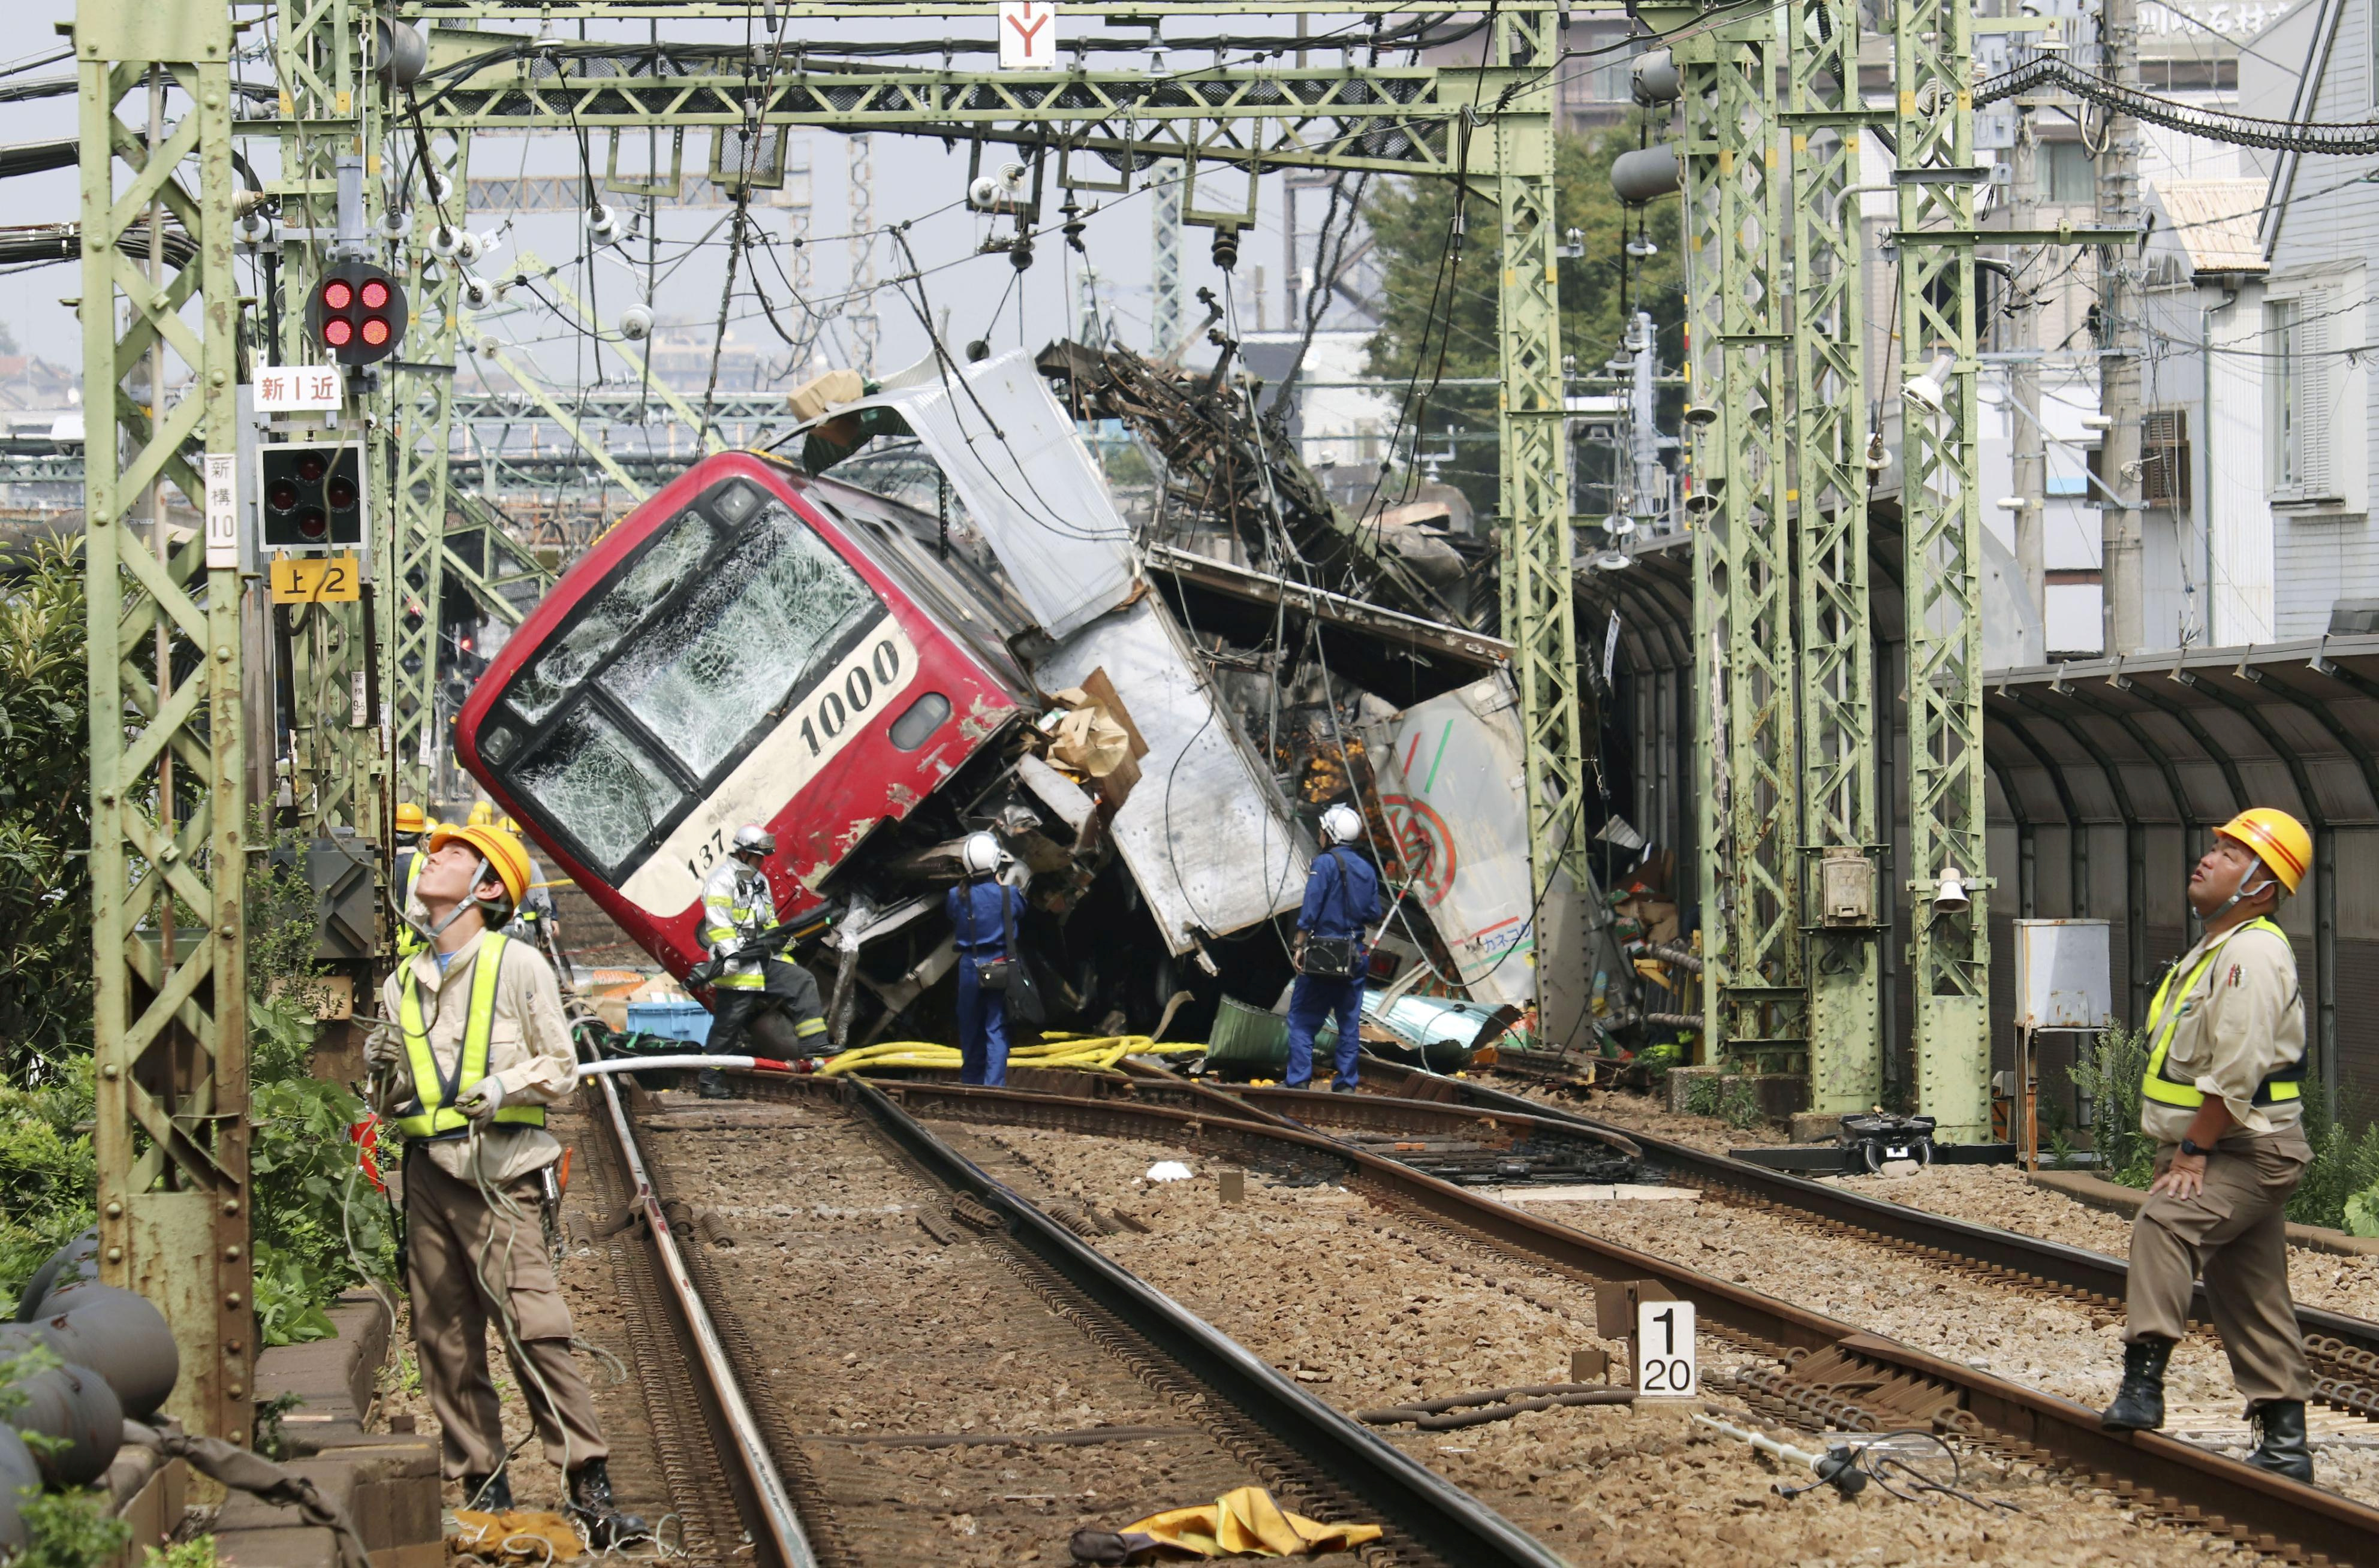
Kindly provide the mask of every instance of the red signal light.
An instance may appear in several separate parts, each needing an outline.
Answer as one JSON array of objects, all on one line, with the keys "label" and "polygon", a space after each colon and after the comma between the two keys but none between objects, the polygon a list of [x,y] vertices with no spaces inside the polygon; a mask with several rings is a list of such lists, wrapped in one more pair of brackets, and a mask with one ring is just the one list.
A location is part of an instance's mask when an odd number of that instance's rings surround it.
[{"label": "red signal light", "polygon": [[354,332],[352,325],[342,319],[332,318],[324,323],[322,333],[325,342],[332,347],[344,347],[353,340]]},{"label": "red signal light", "polygon": [[320,482],[328,469],[328,461],[318,452],[308,451],[297,461],[296,471],[301,480],[309,484]]},{"label": "red signal light", "polygon": [[309,509],[299,516],[296,525],[301,534],[309,540],[320,540],[327,537],[329,530],[329,521],[325,513],[319,509]]},{"label": "red signal light", "polygon": [[362,332],[363,341],[369,346],[377,347],[386,344],[390,334],[389,323],[383,319],[375,317],[367,319],[363,324]]},{"label": "red signal light", "polygon": [[346,281],[332,279],[324,285],[322,296],[324,305],[332,310],[344,310],[353,301],[353,292]]},{"label": "red signal light", "polygon": [[340,261],[323,274],[311,294],[307,312],[307,330],[312,340],[344,366],[366,366],[385,359],[399,348],[407,331],[407,299],[403,286],[383,268],[359,259]]},{"label": "red signal light", "polygon": [[361,301],[365,308],[375,310],[382,308],[389,303],[390,290],[387,283],[378,279],[366,281],[360,292]]},{"label": "red signal light", "polygon": [[325,487],[325,499],[331,507],[343,511],[355,507],[357,498],[356,486],[344,475],[332,476]]}]

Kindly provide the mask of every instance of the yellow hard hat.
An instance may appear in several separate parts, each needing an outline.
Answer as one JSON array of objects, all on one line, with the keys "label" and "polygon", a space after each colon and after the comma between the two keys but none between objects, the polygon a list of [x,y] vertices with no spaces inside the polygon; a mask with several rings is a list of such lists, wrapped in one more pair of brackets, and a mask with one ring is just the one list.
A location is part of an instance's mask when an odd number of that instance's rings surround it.
[{"label": "yellow hard hat", "polygon": [[2241,843],[2259,857],[2291,895],[2296,892],[2312,858],[2313,847],[2308,830],[2292,815],[2274,808],[2255,807],[2243,811],[2216,830],[2218,836]]},{"label": "yellow hard hat", "polygon": [[502,831],[516,838],[522,837],[521,826],[509,814],[501,819],[499,826]]},{"label": "yellow hard hat", "polygon": [[526,893],[531,878],[529,860],[518,838],[489,824],[475,823],[460,827],[441,826],[429,836],[428,852],[434,854],[447,842],[462,841],[476,849],[501,881],[512,901],[517,905]]},{"label": "yellow hard hat", "polygon": [[419,803],[408,801],[399,803],[395,809],[394,819],[395,832],[418,834],[428,830],[428,818]]},{"label": "yellow hard hat", "polygon": [[495,810],[491,802],[484,799],[474,803],[468,814],[467,826],[492,826],[496,819]]}]

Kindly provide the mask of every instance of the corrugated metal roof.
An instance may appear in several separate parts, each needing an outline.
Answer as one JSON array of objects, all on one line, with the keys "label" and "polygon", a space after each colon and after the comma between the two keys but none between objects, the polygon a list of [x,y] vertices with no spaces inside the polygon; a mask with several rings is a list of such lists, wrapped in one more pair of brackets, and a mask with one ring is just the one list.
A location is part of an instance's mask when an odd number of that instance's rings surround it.
[{"label": "corrugated metal roof", "polygon": [[2171,239],[2186,252],[2193,273],[2265,273],[2269,271],[2257,235],[2267,191],[2266,182],[2256,179],[2199,179],[2156,181],[2153,187],[2168,221]]}]

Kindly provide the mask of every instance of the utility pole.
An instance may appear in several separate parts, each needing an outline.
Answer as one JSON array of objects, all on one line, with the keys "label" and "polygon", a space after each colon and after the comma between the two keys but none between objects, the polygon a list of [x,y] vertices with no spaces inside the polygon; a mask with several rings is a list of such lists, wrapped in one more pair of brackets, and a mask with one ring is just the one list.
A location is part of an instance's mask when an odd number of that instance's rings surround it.
[{"label": "utility pole", "polygon": [[[2108,419],[2101,452],[2102,568],[2104,649],[2111,655],[2138,651],[2145,642],[2143,588],[2143,519],[2138,504],[2142,412],[2138,324],[2140,302],[2132,249],[2125,245],[2100,249],[2100,411]],[[2102,228],[2139,228],[2144,221],[2139,199],[2138,123],[2128,115],[2108,115],[2104,147],[2097,159],[2096,223]],[[2101,0],[2103,73],[2125,90],[2139,90],[2137,0]]]},{"label": "utility pole", "polygon": [[[2014,547],[2026,600],[2044,623],[2043,658],[2047,657],[2045,581],[2046,441],[2041,427],[2040,339],[2041,310],[2035,291],[2018,290],[2013,311],[2015,357],[2009,362],[2009,393],[2017,412],[2012,440],[2012,490],[2021,504],[2014,519]],[[2015,105],[2017,130],[2011,159],[2010,224],[2016,229],[2038,227],[2037,144],[2031,111],[2020,97]]]}]

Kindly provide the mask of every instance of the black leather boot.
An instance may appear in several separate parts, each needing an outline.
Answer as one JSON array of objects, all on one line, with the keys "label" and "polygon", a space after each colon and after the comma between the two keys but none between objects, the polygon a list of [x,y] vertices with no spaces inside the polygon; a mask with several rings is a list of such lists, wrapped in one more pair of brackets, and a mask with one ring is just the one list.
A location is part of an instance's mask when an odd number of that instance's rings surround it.
[{"label": "black leather boot", "polygon": [[2151,1336],[2125,1345],[2123,1378],[2116,1399],[2101,1415],[2102,1428],[2113,1430],[2157,1429],[2164,1425],[2164,1377],[2174,1342]]},{"label": "black leather boot", "polygon": [[700,1098],[710,1100],[729,1100],[736,1097],[719,1071],[715,1068],[702,1068],[697,1076],[697,1093]]},{"label": "black leather boot", "polygon": [[629,1540],[651,1536],[650,1529],[643,1518],[621,1512],[614,1503],[605,1459],[593,1459],[569,1472],[569,1514],[586,1536],[589,1545],[598,1551]]},{"label": "black leather boot", "polygon": [[2249,1417],[2258,1428],[2261,1441],[2246,1456],[2247,1464],[2306,1483],[2313,1482],[2313,1465],[2307,1439],[2305,1405],[2301,1401],[2264,1401],[2250,1409]]},{"label": "black leather boot", "polygon": [[501,1513],[513,1510],[515,1506],[509,1485],[508,1473],[500,1470],[492,1475],[465,1475],[464,1481],[465,1497],[461,1506],[467,1510],[489,1513]]}]

